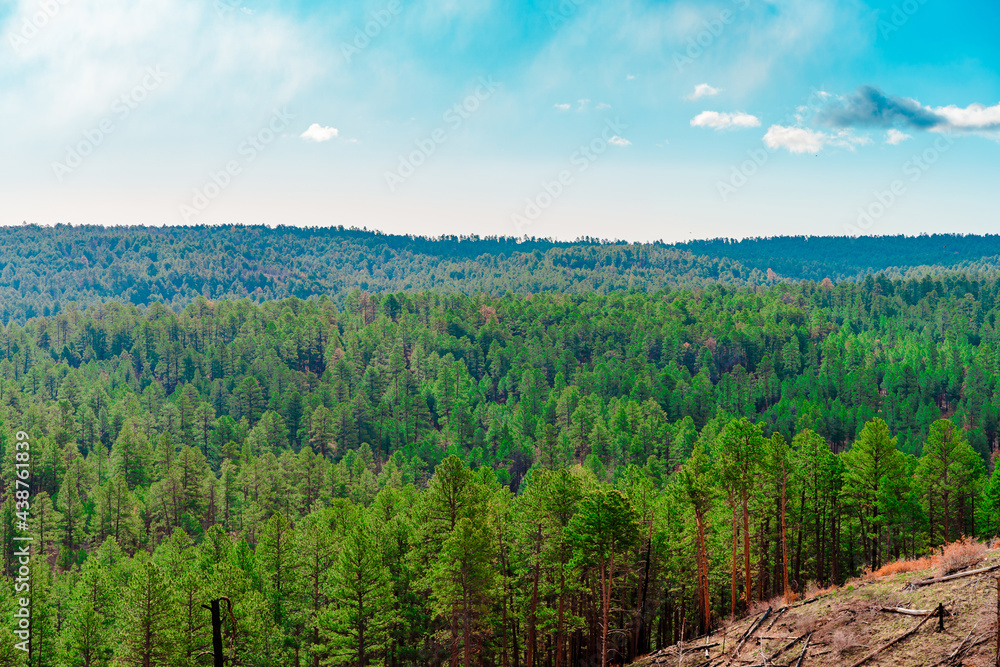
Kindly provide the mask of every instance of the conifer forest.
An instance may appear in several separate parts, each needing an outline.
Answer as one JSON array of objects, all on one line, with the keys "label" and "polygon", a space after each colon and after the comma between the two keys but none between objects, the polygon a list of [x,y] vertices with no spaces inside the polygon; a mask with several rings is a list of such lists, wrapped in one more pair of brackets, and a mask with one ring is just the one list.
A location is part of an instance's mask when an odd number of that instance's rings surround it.
[{"label": "conifer forest", "polygon": [[[213,600],[216,604],[226,665],[253,667],[399,666],[608,667],[697,636],[778,596],[800,596],[961,539],[1000,536],[1000,476],[992,474],[1000,437],[1000,280],[990,237],[896,237],[878,241],[789,238],[684,245],[391,237],[355,230],[30,228],[4,230],[0,343],[0,533],[5,633],[0,665],[39,667],[190,667],[213,664]],[[30,580],[30,652],[17,647],[23,582]]]}]

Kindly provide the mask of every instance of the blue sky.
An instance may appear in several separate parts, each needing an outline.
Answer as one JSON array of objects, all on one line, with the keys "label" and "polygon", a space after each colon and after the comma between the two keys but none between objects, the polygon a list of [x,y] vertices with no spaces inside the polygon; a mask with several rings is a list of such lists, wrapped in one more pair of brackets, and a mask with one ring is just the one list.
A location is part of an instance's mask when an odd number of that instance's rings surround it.
[{"label": "blue sky", "polygon": [[621,238],[639,240],[794,234],[913,234],[936,231],[995,232],[1000,191],[996,186],[1000,153],[1000,6],[996,2],[733,0],[709,2],[569,0],[347,0],[331,3],[254,0],[19,0],[0,3],[0,155],[0,224],[40,223],[175,224],[212,223],[354,225],[399,233]]}]

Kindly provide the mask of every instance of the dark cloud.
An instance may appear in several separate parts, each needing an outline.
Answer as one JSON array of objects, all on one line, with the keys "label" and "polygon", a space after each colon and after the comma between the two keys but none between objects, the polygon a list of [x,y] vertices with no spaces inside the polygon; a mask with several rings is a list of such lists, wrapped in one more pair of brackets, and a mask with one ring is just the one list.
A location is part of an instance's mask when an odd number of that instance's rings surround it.
[{"label": "dark cloud", "polygon": [[875,87],[866,85],[860,87],[855,94],[832,102],[818,112],[817,118],[821,122],[836,127],[888,127],[899,126],[919,130],[927,130],[940,126],[949,125],[947,119],[928,109],[913,100],[887,95]]}]

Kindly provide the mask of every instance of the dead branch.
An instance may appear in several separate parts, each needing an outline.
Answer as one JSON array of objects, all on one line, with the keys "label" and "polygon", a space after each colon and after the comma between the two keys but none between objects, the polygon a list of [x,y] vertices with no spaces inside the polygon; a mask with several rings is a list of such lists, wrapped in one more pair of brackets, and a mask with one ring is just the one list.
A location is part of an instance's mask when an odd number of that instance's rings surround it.
[{"label": "dead branch", "polygon": [[966,646],[975,631],[978,627],[980,623],[976,623],[966,636],[952,653],[943,658],[932,666],[930,667],[939,667],[947,663],[952,662],[962,654],[970,649],[974,646],[985,641],[986,634],[970,646]]},{"label": "dead branch", "polygon": [[765,630],[765,631],[769,631],[781,617],[784,613],[788,611],[789,607],[785,606],[780,608]]},{"label": "dead branch", "polygon": [[720,645],[719,641],[714,643],[694,645],[690,645],[682,648],[679,648],[676,644],[658,652],[657,655],[663,655],[669,652],[675,652],[679,649],[681,653],[690,653],[715,647]]},{"label": "dead branch", "polygon": [[797,643],[806,637],[808,635],[803,635],[794,639],[776,652],[771,655],[768,659],[769,662],[773,662],[777,658]]},{"label": "dead branch", "polygon": [[796,663],[794,667],[801,667],[807,652],[812,634],[810,633],[806,638],[804,646]]},{"label": "dead branch", "polygon": [[991,566],[941,577],[909,582],[908,587],[910,590],[921,587],[954,580],[989,572],[1000,568],[1000,564]]},{"label": "dead branch", "polygon": [[791,605],[791,608],[795,608],[810,604],[817,601],[826,595],[826,594],[822,595],[818,595],[814,597],[810,598],[798,603]]},{"label": "dead branch", "polygon": [[960,647],[952,654],[937,663],[933,667],[939,667],[946,664],[954,664],[966,654],[974,648],[991,640],[993,636],[985,635],[964,647]]},{"label": "dead branch", "polygon": [[853,667],[858,667],[897,643],[905,639],[913,634],[929,620],[935,616],[936,608],[929,613],[913,628],[875,650],[850,666]]},{"label": "dead branch", "polygon": [[882,612],[903,614],[913,616],[925,616],[937,610],[917,610],[898,607],[879,607],[878,611]]},{"label": "dead branch", "polygon": [[756,622],[754,622],[742,636],[727,665],[732,663],[732,660],[736,658],[747,640],[767,618],[773,610],[771,607],[768,607]]}]

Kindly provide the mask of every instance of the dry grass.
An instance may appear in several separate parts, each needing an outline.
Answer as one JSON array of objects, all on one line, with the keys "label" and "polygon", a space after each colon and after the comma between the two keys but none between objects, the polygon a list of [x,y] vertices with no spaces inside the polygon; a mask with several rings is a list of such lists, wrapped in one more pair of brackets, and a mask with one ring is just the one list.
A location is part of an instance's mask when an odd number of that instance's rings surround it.
[{"label": "dry grass", "polygon": [[944,576],[970,568],[981,563],[984,559],[988,550],[988,546],[972,538],[964,537],[955,542],[945,545],[937,556],[938,560],[935,564],[938,569],[939,576]]},{"label": "dry grass", "polygon": [[815,615],[810,613],[800,612],[794,620],[794,633],[798,635],[803,635],[814,632],[819,628],[821,624],[819,619]]},{"label": "dry grass", "polygon": [[805,594],[805,598],[812,598],[834,592],[839,589],[834,585],[824,588],[823,588],[814,582],[810,582]]},{"label": "dry grass", "polygon": [[919,559],[894,561],[886,564],[873,572],[866,570],[865,579],[877,579],[896,574],[925,570],[935,566],[935,556],[927,556]]},{"label": "dry grass", "polygon": [[857,633],[850,629],[846,628],[839,628],[834,631],[830,640],[831,649],[839,655],[841,655],[862,646],[858,640]]},{"label": "dry grass", "polygon": [[982,562],[991,546],[977,541],[973,538],[963,537],[956,541],[945,545],[928,556],[915,559],[894,561],[886,564],[874,571],[866,570],[863,575],[863,579],[870,581],[897,574],[927,570],[933,568],[937,569],[938,576],[944,576],[970,568]]}]

